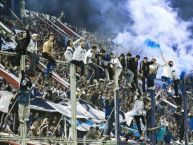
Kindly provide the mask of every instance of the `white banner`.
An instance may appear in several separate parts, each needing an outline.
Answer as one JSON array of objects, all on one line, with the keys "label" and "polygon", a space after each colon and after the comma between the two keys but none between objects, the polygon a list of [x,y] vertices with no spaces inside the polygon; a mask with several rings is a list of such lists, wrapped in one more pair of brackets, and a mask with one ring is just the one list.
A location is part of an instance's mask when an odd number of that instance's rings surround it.
[{"label": "white banner", "polygon": [[55,19],[59,20],[60,19],[55,16],[53,16],[46,14],[33,11],[32,11],[25,9],[24,12],[24,17],[30,18],[28,17],[34,17],[34,14],[38,16],[42,15],[46,17],[47,19],[52,20],[50,19]]},{"label": "white banner", "polygon": [[11,93],[7,91],[0,91],[0,110],[1,112],[8,113],[9,105],[11,100],[14,95]]}]

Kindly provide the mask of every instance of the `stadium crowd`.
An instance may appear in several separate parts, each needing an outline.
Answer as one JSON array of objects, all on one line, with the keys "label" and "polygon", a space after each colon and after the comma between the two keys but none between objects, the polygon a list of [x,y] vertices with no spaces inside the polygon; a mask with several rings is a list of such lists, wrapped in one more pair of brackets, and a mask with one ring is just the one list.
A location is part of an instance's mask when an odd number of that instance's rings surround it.
[{"label": "stadium crowd", "polygon": [[[87,139],[98,139],[104,136],[109,140],[114,133],[114,129],[113,125],[114,121],[114,77],[119,76],[119,96],[120,114],[123,118],[120,123],[122,127],[120,135],[126,139],[123,141],[133,140],[137,141],[144,140],[148,141],[150,132],[156,129],[156,138],[159,145],[165,144],[169,145],[174,141],[184,142],[183,96],[180,85],[182,78],[176,74],[173,69],[173,65],[179,65],[174,62],[166,60],[162,54],[164,65],[156,61],[156,58],[141,57],[130,52],[126,54],[123,53],[118,56],[115,51],[116,45],[99,39],[96,35],[89,32],[83,29],[78,29],[71,26],[72,29],[81,36],[79,46],[75,47],[73,43],[77,38],[69,35],[62,36],[48,25],[37,18],[32,18],[29,25],[24,27],[16,20],[11,19],[4,16],[0,16],[1,22],[12,30],[23,30],[16,33],[12,36],[1,29],[0,38],[0,47],[2,48],[3,43],[10,42],[14,39],[17,44],[15,48],[10,48],[3,51],[16,52],[16,56],[0,55],[1,64],[4,69],[17,77],[20,77],[20,60],[22,55],[27,55],[25,71],[22,71],[22,75],[19,90],[17,90],[1,77],[0,86],[1,90],[6,90],[14,94],[19,93],[16,97],[12,99],[12,103],[9,108],[13,105],[18,96],[18,100],[11,112],[11,114],[5,122],[6,113],[0,112],[1,118],[0,131],[11,132],[18,136],[19,132],[19,126],[23,121],[27,121],[28,132],[28,136],[50,136],[61,137],[65,136],[64,120],[60,122],[61,114],[51,113],[34,110],[33,109],[23,114],[22,109],[28,107],[29,99],[39,97],[56,103],[70,99],[70,89],[56,82],[52,77],[53,72],[57,73],[61,78],[68,82],[70,81],[69,70],[69,64],[72,63],[76,65],[77,77],[77,99],[81,99],[85,100],[100,110],[105,111],[106,126],[103,131],[99,130],[98,126],[89,130],[84,137]],[[193,91],[193,79],[186,77],[187,95],[189,100],[188,113],[189,140],[193,140],[193,99],[192,95]],[[156,116],[157,128],[150,128],[151,116],[151,105],[150,92],[155,90],[156,102]],[[132,122],[128,124],[125,116],[128,112],[132,112]],[[158,70],[163,70],[161,81],[156,78]],[[164,99],[175,105],[176,108],[163,102]],[[46,69],[42,69],[39,64],[41,62],[46,65]],[[67,123],[67,134],[69,134],[70,127],[70,123]],[[138,131],[129,131],[128,127]],[[58,63],[58,60],[67,62],[65,63]],[[37,83],[32,83],[37,80]]]}]

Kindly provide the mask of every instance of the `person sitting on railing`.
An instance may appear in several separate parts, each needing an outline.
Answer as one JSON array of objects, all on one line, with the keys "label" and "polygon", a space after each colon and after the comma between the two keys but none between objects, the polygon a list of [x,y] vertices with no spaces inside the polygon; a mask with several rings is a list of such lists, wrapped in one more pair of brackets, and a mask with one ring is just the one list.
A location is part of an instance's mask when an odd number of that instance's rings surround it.
[{"label": "person sitting on railing", "polygon": [[134,57],[130,57],[127,62],[127,69],[130,70],[131,70],[131,71],[134,75],[134,86],[131,87],[135,88],[136,92],[138,89],[138,62],[140,58],[140,57],[141,56],[137,55]]},{"label": "person sitting on railing", "polygon": [[[112,53],[111,57],[112,55],[111,59],[112,57],[111,62],[111,67],[113,68],[114,74],[114,80],[115,80],[119,81],[119,77],[123,69],[123,67],[119,59],[118,58],[115,54],[116,53]],[[114,82],[115,84],[119,82]]]},{"label": "person sitting on railing", "polygon": [[145,92],[147,91],[146,86],[146,80],[148,80],[149,66],[149,65],[153,63],[151,61],[149,62],[147,57],[144,57],[143,61],[140,63],[140,68],[139,72],[141,73],[142,77],[142,91]]},{"label": "person sitting on railing", "polygon": [[53,50],[54,46],[54,38],[53,34],[50,34],[49,39],[44,43],[43,48],[42,57],[48,60],[47,67],[45,70],[45,76],[47,79],[48,75],[52,74],[52,72],[54,69],[56,65],[56,62],[54,58],[54,54]]},{"label": "person sitting on railing", "polygon": [[104,72],[104,76],[105,80],[109,81],[112,80],[113,80],[113,75],[110,76],[109,71],[110,67],[111,55],[108,51],[107,53],[106,50],[102,49],[100,53],[100,59],[99,57],[100,64],[102,68],[101,73],[101,75],[103,71]]},{"label": "person sitting on railing", "polygon": [[147,83],[148,91],[151,90],[155,90],[155,86],[154,81],[156,77],[158,69],[159,69],[160,65],[160,64],[157,63],[155,58],[153,58],[150,62],[148,68],[149,66],[148,70],[147,79]]},{"label": "person sitting on railing", "polygon": [[95,60],[94,60],[97,67],[96,71],[95,69],[95,74],[98,75],[94,77],[98,78],[102,80],[105,78],[105,72],[103,64],[104,65],[103,55],[104,56],[105,51],[106,50],[102,49],[100,50],[98,50],[100,51],[95,54]]},{"label": "person sitting on railing", "polygon": [[171,83],[173,76],[172,72],[173,70],[173,61],[166,61],[166,60],[163,55],[161,51],[161,55],[163,60],[165,64],[163,66],[163,70],[162,77],[161,78],[163,83],[162,88],[163,90],[167,90],[168,88],[171,84]]},{"label": "person sitting on railing", "polygon": [[85,44],[86,43],[82,42],[81,41],[80,46],[78,46],[75,50],[73,54],[73,61],[72,59],[71,63],[75,64],[75,65],[80,67],[81,68],[81,72],[80,75],[83,76],[84,74],[84,66],[85,68],[84,61],[86,51],[85,48]]},{"label": "person sitting on railing", "polygon": [[35,73],[35,70],[38,70],[37,67],[39,63],[39,59],[38,50],[37,44],[38,34],[33,34],[29,44],[27,48],[27,53],[29,56],[31,61],[30,66],[30,73],[33,74]]},{"label": "person sitting on railing", "polygon": [[88,64],[88,74],[87,78],[88,82],[90,80],[91,85],[92,84],[94,79],[95,83],[99,83],[98,82],[97,80],[99,79],[98,74],[96,74],[97,65],[96,67],[95,62],[95,57],[97,50],[97,46],[92,46],[92,48],[86,52],[84,62],[86,64]]},{"label": "person sitting on railing", "polygon": [[73,46],[74,48],[73,43],[73,41],[72,40],[68,40],[67,42],[67,46],[66,50],[64,54],[66,61],[69,62],[71,61],[73,57],[74,50]]}]

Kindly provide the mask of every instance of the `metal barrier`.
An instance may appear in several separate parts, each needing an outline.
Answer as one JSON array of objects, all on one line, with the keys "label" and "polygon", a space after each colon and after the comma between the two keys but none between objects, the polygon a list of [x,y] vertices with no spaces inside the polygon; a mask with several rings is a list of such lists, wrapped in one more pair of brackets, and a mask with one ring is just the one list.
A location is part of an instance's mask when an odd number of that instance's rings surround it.
[{"label": "metal barrier", "polygon": [[[53,138],[51,139],[47,137],[27,137],[26,140],[27,143],[33,144],[33,141],[35,144],[35,142],[51,144],[50,143],[52,144],[55,143],[67,143],[69,145],[73,145],[73,141],[72,139],[58,138]],[[77,143],[82,144],[86,144],[101,145],[116,145],[116,143],[117,142],[113,141],[110,140],[104,141],[102,137],[101,139],[97,140],[87,140],[79,139],[78,138]],[[6,141],[16,142],[22,139],[23,138],[17,137],[1,137],[0,135],[0,142],[8,142]]]}]

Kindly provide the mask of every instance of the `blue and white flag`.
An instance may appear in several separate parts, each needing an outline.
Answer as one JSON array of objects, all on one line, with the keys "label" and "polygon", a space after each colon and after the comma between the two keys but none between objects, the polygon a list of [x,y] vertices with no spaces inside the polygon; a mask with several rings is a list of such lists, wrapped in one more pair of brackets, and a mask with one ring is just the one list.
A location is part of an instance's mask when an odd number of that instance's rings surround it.
[{"label": "blue and white flag", "polygon": [[146,39],[144,43],[149,47],[152,48],[156,48],[154,49],[160,48],[160,44],[155,41],[151,39]]}]

